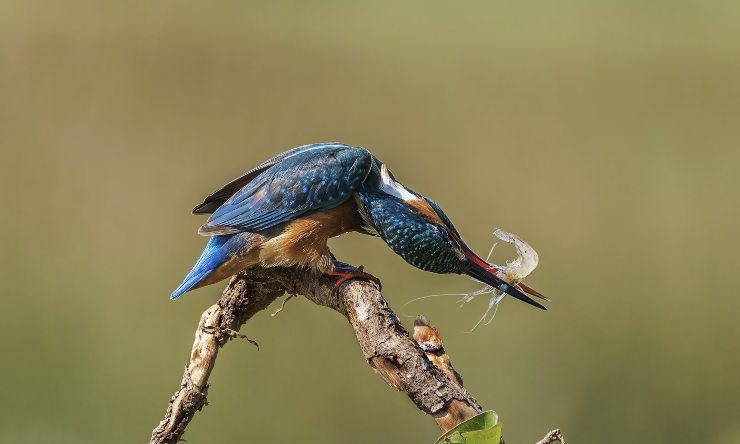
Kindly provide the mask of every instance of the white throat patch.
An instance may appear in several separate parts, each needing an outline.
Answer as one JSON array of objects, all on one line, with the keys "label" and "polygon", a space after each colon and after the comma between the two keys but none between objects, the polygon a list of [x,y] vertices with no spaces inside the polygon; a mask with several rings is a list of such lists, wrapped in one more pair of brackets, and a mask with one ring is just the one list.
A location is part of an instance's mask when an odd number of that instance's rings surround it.
[{"label": "white throat patch", "polygon": [[380,189],[387,194],[394,196],[406,201],[419,200],[419,197],[412,193],[401,184],[393,179],[390,174],[386,165],[382,163],[381,168],[381,180]]}]

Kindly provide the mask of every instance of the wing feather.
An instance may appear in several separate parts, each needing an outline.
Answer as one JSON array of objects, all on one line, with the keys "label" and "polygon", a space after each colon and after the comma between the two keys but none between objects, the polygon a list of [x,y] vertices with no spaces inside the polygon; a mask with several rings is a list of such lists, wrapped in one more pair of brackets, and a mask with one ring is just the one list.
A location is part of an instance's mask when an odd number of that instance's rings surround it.
[{"label": "wing feather", "polygon": [[278,160],[250,179],[246,184],[215,210],[206,223],[198,231],[204,235],[227,234],[244,231],[261,231],[313,211],[333,208],[348,200],[359,187],[367,176],[372,162],[371,155],[366,150],[339,144],[308,145],[301,151],[293,150],[277,157]]}]

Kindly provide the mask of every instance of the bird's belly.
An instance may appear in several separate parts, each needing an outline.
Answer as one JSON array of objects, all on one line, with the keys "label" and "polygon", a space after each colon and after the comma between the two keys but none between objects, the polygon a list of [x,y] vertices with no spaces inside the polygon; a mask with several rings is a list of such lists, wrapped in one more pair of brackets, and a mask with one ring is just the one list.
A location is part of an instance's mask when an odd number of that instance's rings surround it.
[{"label": "bird's belly", "polygon": [[311,267],[327,273],[331,268],[332,262],[327,243],[328,239],[353,230],[357,228],[355,208],[350,204],[346,203],[332,209],[306,215],[283,224],[279,233],[262,244],[259,254],[259,262],[264,266],[289,266],[294,265]]}]

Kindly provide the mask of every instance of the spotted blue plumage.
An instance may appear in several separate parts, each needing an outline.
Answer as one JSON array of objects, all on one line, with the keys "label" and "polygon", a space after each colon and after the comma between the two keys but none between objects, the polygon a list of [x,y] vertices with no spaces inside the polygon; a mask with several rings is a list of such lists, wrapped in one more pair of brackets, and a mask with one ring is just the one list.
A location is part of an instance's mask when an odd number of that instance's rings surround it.
[{"label": "spotted blue plumage", "polygon": [[[453,248],[453,241],[447,229],[432,222],[400,199],[367,187],[362,187],[358,193],[363,210],[369,222],[373,228],[392,250],[410,264],[420,269],[437,273],[463,273],[463,263]],[[435,211],[441,211],[436,206]]]},{"label": "spotted blue plumage", "polygon": [[254,232],[264,230],[311,212],[334,208],[349,199],[364,181],[371,168],[372,158],[367,150],[336,143],[308,145],[291,150],[269,160],[210,196],[205,202],[196,208],[195,212],[205,212],[225,197],[236,185],[246,181],[242,187],[217,207],[209,219],[200,229],[201,234],[220,235],[246,231]]}]

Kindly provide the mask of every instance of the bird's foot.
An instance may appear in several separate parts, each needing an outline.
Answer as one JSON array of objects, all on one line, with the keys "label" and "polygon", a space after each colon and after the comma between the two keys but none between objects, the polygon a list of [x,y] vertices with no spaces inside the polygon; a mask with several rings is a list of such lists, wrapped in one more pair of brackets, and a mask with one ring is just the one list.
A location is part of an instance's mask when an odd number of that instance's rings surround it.
[{"label": "bird's foot", "polygon": [[333,261],[333,269],[325,274],[328,276],[337,278],[334,287],[337,291],[342,284],[351,279],[359,279],[373,281],[380,289],[382,285],[380,280],[376,277],[364,271],[362,266],[357,267],[338,261]]}]

